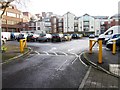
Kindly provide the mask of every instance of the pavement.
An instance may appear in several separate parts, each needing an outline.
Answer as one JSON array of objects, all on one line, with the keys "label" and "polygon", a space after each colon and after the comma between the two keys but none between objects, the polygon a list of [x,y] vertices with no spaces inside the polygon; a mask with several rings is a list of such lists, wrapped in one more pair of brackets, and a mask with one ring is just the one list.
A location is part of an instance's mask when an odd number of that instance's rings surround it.
[{"label": "pavement", "polygon": [[97,49],[93,49],[93,50],[92,54],[89,54],[89,51],[85,51],[82,55],[82,57],[81,55],[83,61],[88,65],[90,65],[90,67],[87,73],[86,74],[85,78],[83,80],[82,85],[81,83],[80,88],[83,88],[83,90],[87,89],[85,88],[90,88],[95,89],[102,88],[102,89],[104,88],[105,90],[108,89],[115,90],[113,89],[118,90],[120,90],[120,83],[119,85],[120,79],[120,60],[119,62],[120,58],[119,60],[120,55],[120,51],[117,51],[115,55],[112,54],[112,51],[109,50],[105,48],[103,48],[103,51],[102,56],[103,54],[102,60],[102,64],[99,64],[98,61],[98,51]]},{"label": "pavement", "polygon": [[20,52],[19,41],[18,44],[11,43],[13,42],[11,41],[7,41],[5,45],[3,46],[6,48],[7,48],[5,52],[2,53],[2,59],[1,63],[3,64],[13,61],[11,60],[16,60],[16,59],[21,57],[30,53],[31,49],[32,48],[27,47],[29,48],[25,48],[23,53]]}]

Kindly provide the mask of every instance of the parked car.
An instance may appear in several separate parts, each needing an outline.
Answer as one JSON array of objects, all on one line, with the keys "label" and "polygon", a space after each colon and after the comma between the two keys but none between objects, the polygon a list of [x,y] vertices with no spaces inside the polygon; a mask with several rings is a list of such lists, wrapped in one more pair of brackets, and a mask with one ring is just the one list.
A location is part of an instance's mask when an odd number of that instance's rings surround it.
[{"label": "parked car", "polygon": [[29,41],[33,41],[33,42],[37,41],[37,40],[39,36],[38,34],[28,34],[27,39],[28,43]]},{"label": "parked car", "polygon": [[113,40],[116,40],[116,46],[119,51],[120,49],[120,35],[119,37],[112,39],[108,40],[107,44],[106,42],[106,47],[110,49],[111,51],[113,48]]},{"label": "parked car", "polygon": [[94,34],[90,34],[89,37],[90,38],[95,38],[95,35]]},{"label": "parked car", "polygon": [[45,42],[51,41],[52,37],[52,35],[50,34],[40,34],[38,38],[39,43],[41,40],[42,42],[47,41]]},{"label": "parked car", "polygon": [[19,34],[17,38],[16,38],[19,43],[20,39],[25,39],[27,37],[23,34]]},{"label": "parked car", "polygon": [[73,34],[72,35],[72,39],[79,39],[83,37],[83,36],[84,35],[75,33]]},{"label": "parked car", "polygon": [[52,34],[52,39],[51,40],[52,42],[57,41],[61,42],[62,40],[63,42],[64,38],[63,34]]},{"label": "parked car", "polygon": [[104,43],[105,44],[106,44],[108,40],[112,39],[117,38],[120,36],[120,34],[113,34],[111,38],[105,38]]},{"label": "parked car", "polygon": [[73,39],[72,38],[70,34],[64,34],[64,39],[65,41],[69,41]]}]

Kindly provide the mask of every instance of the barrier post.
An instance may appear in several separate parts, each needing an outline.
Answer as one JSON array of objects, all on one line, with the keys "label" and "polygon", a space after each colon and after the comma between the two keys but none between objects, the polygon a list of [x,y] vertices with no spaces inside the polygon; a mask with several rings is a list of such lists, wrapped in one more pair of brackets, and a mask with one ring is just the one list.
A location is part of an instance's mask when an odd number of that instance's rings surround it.
[{"label": "barrier post", "polygon": [[99,45],[99,49],[98,58],[98,63],[101,64],[102,62],[102,40],[98,40]]},{"label": "barrier post", "polygon": [[20,43],[20,52],[23,53],[23,40],[21,38]]},{"label": "barrier post", "polygon": [[92,47],[91,49],[92,45],[92,40],[89,40],[89,53],[92,54]]},{"label": "barrier post", "polygon": [[116,54],[116,40],[113,40],[113,43],[112,54]]}]

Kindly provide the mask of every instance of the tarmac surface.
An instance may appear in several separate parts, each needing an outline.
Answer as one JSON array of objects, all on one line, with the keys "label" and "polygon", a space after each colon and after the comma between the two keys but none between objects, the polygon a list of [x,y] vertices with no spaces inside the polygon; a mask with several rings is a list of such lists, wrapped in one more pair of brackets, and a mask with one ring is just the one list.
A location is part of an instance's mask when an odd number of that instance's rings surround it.
[{"label": "tarmac surface", "polygon": [[[120,55],[120,53],[118,50],[114,56],[112,53],[112,51],[106,50],[104,47],[103,49],[103,62],[102,64],[98,64],[98,50],[96,49],[94,49],[92,54],[88,54],[90,53],[87,51],[86,51],[82,54],[81,59],[89,66],[89,70],[88,71],[84,77],[81,84],[80,83],[79,89],[82,90],[97,89],[101,89],[101,88],[106,90],[106,89],[110,90],[108,89],[114,90],[112,89],[116,90],[120,90],[120,65],[119,67],[120,63],[119,59]],[[22,54],[17,51],[16,51],[17,49],[14,51],[19,53],[14,56],[20,58],[17,56],[23,56]],[[13,53],[8,51],[5,53]],[[17,47],[19,46],[15,47],[14,48],[19,48]],[[7,54],[5,55],[10,55],[8,54]]]}]

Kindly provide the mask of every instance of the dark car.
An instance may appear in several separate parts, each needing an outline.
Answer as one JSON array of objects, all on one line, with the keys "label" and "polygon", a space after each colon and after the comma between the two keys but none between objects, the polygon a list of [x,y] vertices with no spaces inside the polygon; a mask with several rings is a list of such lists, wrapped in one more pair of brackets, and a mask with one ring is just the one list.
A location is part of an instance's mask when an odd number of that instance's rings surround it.
[{"label": "dark car", "polygon": [[79,34],[75,33],[73,34],[72,35],[72,39],[78,39],[82,38],[82,34]]},{"label": "dark car", "polygon": [[23,34],[19,34],[17,38],[16,38],[19,43],[20,39],[25,39],[25,35]]},{"label": "dark car", "polygon": [[57,41],[59,41],[60,42],[64,40],[63,34],[52,34],[51,42],[52,40],[52,42]]},{"label": "dark car", "polygon": [[117,38],[111,39],[106,43],[106,47],[110,49],[111,51],[113,48],[113,42],[114,44],[113,40],[116,40],[116,44],[117,50],[120,50],[120,36]]},{"label": "dark car", "polygon": [[27,37],[27,41],[30,42],[28,41],[33,41],[33,42],[37,41],[37,40],[39,36],[38,34],[29,34]]}]

